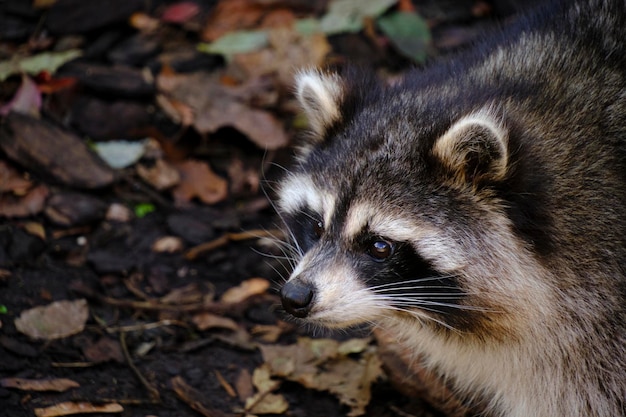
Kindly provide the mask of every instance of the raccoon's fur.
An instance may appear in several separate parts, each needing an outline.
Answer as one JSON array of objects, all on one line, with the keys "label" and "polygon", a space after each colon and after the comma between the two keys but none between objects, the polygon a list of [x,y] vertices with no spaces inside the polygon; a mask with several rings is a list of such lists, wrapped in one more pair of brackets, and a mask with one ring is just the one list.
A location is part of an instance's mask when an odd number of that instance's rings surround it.
[{"label": "raccoon's fur", "polygon": [[546,6],[453,60],[408,74],[401,82],[386,87],[373,78],[353,71],[345,76],[313,71],[299,74],[296,94],[312,126],[312,135],[298,152],[296,165],[280,185],[278,206],[293,238],[297,265],[280,292],[286,311],[311,323],[338,328],[366,322],[386,329],[427,361],[427,365],[447,379],[464,398],[485,403],[490,415],[513,417],[626,416],[626,47],[626,2],[622,0],[591,1]]}]

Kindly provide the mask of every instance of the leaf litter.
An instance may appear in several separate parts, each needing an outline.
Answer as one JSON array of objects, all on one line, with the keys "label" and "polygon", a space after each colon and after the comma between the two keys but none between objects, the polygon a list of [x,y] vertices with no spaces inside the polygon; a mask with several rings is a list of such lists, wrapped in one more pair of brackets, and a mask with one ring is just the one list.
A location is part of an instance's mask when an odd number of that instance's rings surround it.
[{"label": "leaf litter", "polygon": [[[83,34],[56,35],[55,13],[75,6],[84,17],[81,28],[101,25],[99,13],[86,13],[94,5],[74,0],[45,2],[45,30],[0,65],[0,76],[14,86],[0,97],[3,127],[0,139],[4,160],[0,160],[0,214],[10,221],[0,227],[0,271],[11,298],[4,304],[0,349],[17,359],[0,370],[0,376],[24,374],[24,358],[35,358],[66,374],[103,364],[93,384],[70,387],[71,392],[38,397],[35,390],[20,398],[10,392],[15,408],[44,416],[128,412],[149,415],[176,410],[176,415],[302,414],[328,400],[299,394],[294,385],[338,399],[318,415],[406,415],[409,411],[395,412],[372,393],[378,384],[387,384],[377,344],[370,338],[332,339],[302,337],[305,330],[274,315],[279,301],[270,283],[285,266],[248,253],[249,245],[280,236],[266,204],[259,204],[264,181],[270,184],[276,176],[275,167],[284,163],[290,139],[307,124],[296,112],[291,94],[294,69],[345,63],[337,47],[342,38],[362,37],[381,55],[399,53],[418,63],[430,42],[428,25],[407,2],[336,0],[320,3],[244,0],[221,0],[213,4],[183,1],[157,6],[132,6],[133,0],[111,2],[132,11],[105,31]],[[126,123],[127,111],[108,112],[119,103],[147,107],[151,125],[131,122],[123,130],[108,129]],[[9,384],[35,387],[64,379],[29,371],[32,381],[1,379]],[[177,227],[173,215],[191,218],[204,232],[198,241],[187,228]],[[271,256],[280,257],[275,247],[262,246]],[[105,111],[80,112],[86,104]],[[30,289],[26,296],[17,289],[23,282]],[[126,27],[141,34],[128,40]],[[118,154],[111,159],[101,151],[107,148]],[[409,413],[421,417],[427,415],[422,409]],[[92,402],[77,402],[75,398],[91,398]]]}]

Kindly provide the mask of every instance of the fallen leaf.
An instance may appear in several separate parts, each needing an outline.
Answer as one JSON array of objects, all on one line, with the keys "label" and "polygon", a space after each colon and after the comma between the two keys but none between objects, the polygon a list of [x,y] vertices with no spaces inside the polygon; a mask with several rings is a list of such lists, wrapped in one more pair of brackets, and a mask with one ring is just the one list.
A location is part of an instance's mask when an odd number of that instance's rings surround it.
[{"label": "fallen leaf", "polygon": [[198,50],[205,53],[220,54],[229,56],[231,55],[256,51],[263,48],[268,45],[268,33],[264,30],[250,30],[248,31],[240,31],[228,33],[213,42],[198,45]]},{"label": "fallen leaf", "polygon": [[49,194],[49,190],[45,185],[40,185],[27,192],[27,194],[21,197],[14,196],[7,193],[0,194],[0,217],[26,217],[40,213],[44,208],[46,200]]},{"label": "fallen leaf", "polygon": [[0,386],[7,388],[12,388],[27,391],[48,391],[63,392],[73,388],[81,387],[78,383],[72,380],[63,378],[55,379],[39,379],[39,380],[20,378],[4,378],[0,380]]},{"label": "fallen leaf", "polygon": [[21,225],[22,228],[28,233],[34,236],[36,236],[43,240],[46,240],[46,232],[44,227],[42,223],[30,221],[31,222],[26,222],[22,224]]},{"label": "fallen leaf", "polygon": [[240,369],[240,371],[235,382],[235,387],[239,399],[244,402],[250,397],[254,394],[254,387],[252,381],[252,376],[247,368]]},{"label": "fallen leaf", "polygon": [[270,282],[262,278],[253,278],[242,282],[239,286],[228,289],[222,296],[220,300],[224,303],[234,304],[242,302],[252,296],[265,293],[270,287]]},{"label": "fallen leaf", "polygon": [[427,48],[431,41],[431,34],[427,22],[420,16],[416,13],[400,12],[395,12],[378,19],[377,23],[381,30],[391,41],[396,47],[400,53],[418,63],[423,63],[427,56]]},{"label": "fallen leaf", "polygon": [[304,34],[294,27],[285,27],[271,30],[267,32],[268,46],[261,50],[249,53],[241,53],[231,57],[231,67],[241,69],[251,78],[274,74],[278,74],[278,78],[281,84],[285,86],[293,85],[294,68],[322,67],[327,55],[332,49],[325,35],[319,32]]},{"label": "fallen leaf", "polygon": [[97,142],[93,144],[93,148],[96,152],[111,168],[120,169],[128,167],[134,164],[144,155],[145,151],[146,141],[118,141]]},{"label": "fallen leaf", "polygon": [[239,325],[233,320],[226,317],[221,316],[206,312],[205,312],[194,315],[192,318],[192,321],[201,332],[208,329],[219,328],[231,330],[235,331],[239,329]]},{"label": "fallen leaf", "polygon": [[84,328],[89,315],[88,305],[86,299],[79,299],[71,301],[66,300],[54,302],[46,306],[36,307],[22,312],[20,316],[15,320],[15,325],[18,331],[34,339],[43,339],[48,340],[66,337],[81,332]]},{"label": "fallen leaf", "polygon": [[162,159],[157,159],[151,164],[147,164],[141,163],[137,164],[136,169],[139,176],[145,181],[159,191],[165,190],[173,187],[180,182],[180,174],[174,167]]},{"label": "fallen leaf", "polygon": [[106,213],[105,218],[110,221],[123,222],[129,222],[133,215],[132,211],[126,206],[120,203],[112,203],[108,208]]},{"label": "fallen leaf", "polygon": [[156,98],[157,103],[159,106],[174,122],[186,127],[193,125],[195,118],[194,110],[188,105],[183,102],[159,93]]},{"label": "fallen leaf", "polygon": [[159,253],[171,253],[180,252],[183,248],[183,242],[181,238],[173,236],[166,236],[156,240],[151,247],[152,251]]},{"label": "fallen leaf", "polygon": [[202,40],[211,42],[232,32],[250,29],[275,27],[293,24],[292,23],[295,18],[292,11],[288,8],[280,4],[283,2],[271,1],[243,0],[221,0],[213,10],[206,22],[201,35]]},{"label": "fallen leaf", "polygon": [[[373,348],[369,346],[370,339],[357,339],[340,342],[330,339],[299,338],[295,345],[259,345],[265,362],[264,366],[268,368],[272,376],[284,378],[298,383],[307,388],[330,392],[336,396],[342,404],[348,405],[351,409],[347,416],[356,416],[363,415],[371,397],[371,386],[382,374],[381,362]],[[354,354],[359,354],[358,358],[353,358]]]},{"label": "fallen leaf", "polygon": [[91,341],[82,348],[83,354],[85,355],[86,359],[93,363],[103,363],[113,361],[120,363],[124,363],[125,361],[124,355],[122,351],[121,346],[118,340],[114,340],[108,337],[103,337],[94,342]]},{"label": "fallen leaf", "polygon": [[261,148],[273,150],[284,146],[289,142],[282,123],[268,110],[256,108],[254,102],[256,97],[266,95],[266,91],[259,91],[257,82],[239,86],[223,85],[221,73],[217,72],[210,74],[202,72],[188,74],[175,74],[161,73],[157,78],[157,85],[160,90],[169,97],[184,103],[192,109],[194,113],[193,126],[198,132],[204,134],[213,133],[224,127],[233,127],[245,135]]},{"label": "fallen leaf", "polygon": [[374,18],[379,16],[397,2],[397,0],[368,0],[366,3],[361,0],[334,0],[329,3],[328,11],[321,19],[320,24],[323,32],[329,35],[348,32],[352,33],[360,31],[363,27],[364,20],[367,18]]},{"label": "fallen leaf", "polygon": [[172,23],[183,23],[187,21],[196,16],[200,12],[200,8],[196,3],[183,1],[184,2],[175,3],[170,5],[166,7],[161,16],[161,20],[165,22]]},{"label": "fallen leaf", "polygon": [[140,31],[145,32],[153,32],[157,30],[160,25],[160,21],[145,13],[141,12],[135,12],[130,16],[129,21],[130,26]]},{"label": "fallen leaf", "polygon": [[280,381],[271,379],[272,374],[266,363],[255,369],[252,376],[252,382],[258,391],[255,395],[246,399],[245,406],[245,410],[252,414],[282,414],[287,411],[289,404],[282,395],[276,394],[271,394],[271,392],[277,389],[280,385]]},{"label": "fallen leaf", "polygon": [[176,288],[171,291],[160,299],[161,302],[168,304],[178,305],[198,303],[205,297],[198,283],[192,283],[182,287]]},{"label": "fallen leaf", "polygon": [[83,51],[73,49],[62,52],[44,52],[33,56],[25,57],[15,56],[9,60],[0,62],[0,81],[3,81],[11,75],[23,72],[32,75],[36,75],[42,71],[46,71],[53,74],[60,66],[81,56]]},{"label": "fallen leaf", "polygon": [[34,117],[39,117],[42,100],[41,93],[36,83],[27,75],[23,74],[22,77],[22,81],[20,86],[11,100],[0,108],[0,115],[6,116],[9,112],[13,111],[19,113],[30,115]]},{"label": "fallen leaf", "polygon": [[16,195],[24,196],[33,185],[32,182],[25,177],[25,175],[20,174],[17,170],[10,166],[4,161],[0,160],[0,193],[10,192]]},{"label": "fallen leaf", "polygon": [[228,185],[227,181],[220,177],[212,171],[206,162],[191,160],[187,160],[176,165],[176,167],[180,175],[180,181],[178,185],[172,189],[172,194],[175,200],[178,205],[183,205],[189,202],[194,198],[197,198],[204,203],[209,204],[213,204],[222,201],[227,197],[228,191]]},{"label": "fallen leaf", "polygon": [[122,413],[124,410],[120,404],[116,403],[110,403],[101,405],[97,405],[87,402],[72,402],[70,401],[43,408],[35,408],[34,410],[36,417],[55,417],[78,414],[109,413]]}]

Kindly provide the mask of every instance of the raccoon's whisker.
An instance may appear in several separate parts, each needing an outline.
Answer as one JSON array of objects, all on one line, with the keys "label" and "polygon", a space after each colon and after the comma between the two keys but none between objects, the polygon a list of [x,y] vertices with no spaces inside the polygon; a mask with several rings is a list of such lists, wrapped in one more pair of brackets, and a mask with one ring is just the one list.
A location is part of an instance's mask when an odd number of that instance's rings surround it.
[{"label": "raccoon's whisker", "polygon": [[376,289],[371,292],[383,294],[386,293],[391,293],[395,291],[417,290],[424,289],[431,289],[435,290],[439,289],[444,290],[458,290],[458,288],[451,286],[435,286],[428,285],[424,286],[404,286],[392,287],[380,289]]},{"label": "raccoon's whisker", "polygon": [[368,288],[371,290],[399,285],[405,285],[413,283],[419,283],[432,281],[446,279],[451,278],[455,278],[457,275],[445,275],[443,276],[435,276],[431,277],[419,278],[408,280],[402,280],[397,282],[393,282],[379,285],[370,287]]},{"label": "raccoon's whisker", "polygon": [[[406,313],[421,321],[431,321],[436,323],[458,334],[464,333],[449,324],[442,321],[420,311],[407,309],[400,307],[388,306],[387,309],[390,310]],[[437,311],[424,308],[424,310],[433,312],[437,313]]]}]

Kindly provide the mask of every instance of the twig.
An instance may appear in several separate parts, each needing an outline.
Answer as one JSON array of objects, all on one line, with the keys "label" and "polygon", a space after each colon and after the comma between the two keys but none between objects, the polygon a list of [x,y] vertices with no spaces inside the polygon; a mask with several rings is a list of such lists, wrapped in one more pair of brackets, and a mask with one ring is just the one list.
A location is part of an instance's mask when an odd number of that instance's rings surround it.
[{"label": "twig", "polygon": [[278,235],[282,235],[282,230],[274,230],[254,229],[248,231],[233,233],[227,233],[211,241],[201,244],[189,249],[185,254],[185,258],[188,260],[194,260],[200,255],[206,252],[212,251],[223,246],[233,241],[239,241],[267,237],[274,237]]},{"label": "twig", "polygon": [[131,358],[127,348],[126,341],[126,333],[122,332],[120,335],[120,342],[124,356],[129,366],[135,375],[148,391],[152,400],[160,403],[160,396],[159,391],[155,388],[149,383],[134,364]]},{"label": "twig", "polygon": [[153,329],[165,326],[170,326],[174,325],[182,327],[189,327],[185,322],[174,320],[161,320],[161,321],[150,323],[146,323],[134,325],[122,326],[116,326],[106,327],[105,329],[109,334],[114,333],[120,332],[125,333],[133,331],[141,331]]}]

